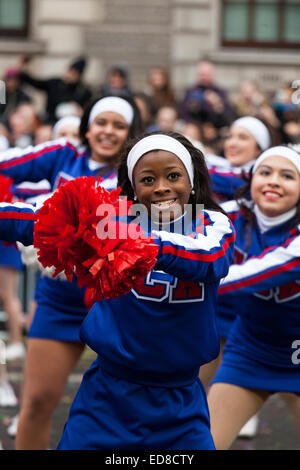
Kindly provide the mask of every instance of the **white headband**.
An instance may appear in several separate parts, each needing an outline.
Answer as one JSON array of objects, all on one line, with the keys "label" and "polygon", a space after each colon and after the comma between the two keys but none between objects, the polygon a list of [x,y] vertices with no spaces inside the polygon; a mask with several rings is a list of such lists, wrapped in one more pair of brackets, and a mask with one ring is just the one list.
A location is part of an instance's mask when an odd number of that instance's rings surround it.
[{"label": "white headband", "polygon": [[134,111],[131,105],[125,100],[121,98],[117,97],[110,96],[101,99],[97,101],[91,109],[88,122],[88,127],[93,121],[97,115],[103,112],[110,111],[115,112],[123,116],[127,123],[131,126],[134,116]]},{"label": "white headband", "polygon": [[252,174],[253,173],[254,174],[257,169],[262,162],[262,161],[271,156],[280,156],[285,158],[292,162],[297,169],[300,174],[300,154],[299,154],[295,151],[287,147],[281,146],[274,146],[276,147],[272,147],[261,154],[253,166]]},{"label": "white headband", "polygon": [[258,119],[254,117],[250,116],[246,116],[241,118],[240,118],[233,122],[232,127],[239,126],[246,128],[252,135],[255,139],[257,143],[262,150],[266,150],[271,144],[270,134],[266,126]]},{"label": "white headband", "polygon": [[128,176],[132,185],[133,170],[135,166],[138,161],[144,154],[149,152],[153,150],[164,150],[170,152],[174,154],[181,160],[185,167],[189,177],[192,186],[193,186],[194,174],[192,159],[190,154],[183,144],[174,138],[163,134],[154,134],[156,135],[151,135],[144,138],[135,144],[128,154],[127,160]]},{"label": "white headband", "polygon": [[76,116],[66,116],[57,121],[52,130],[52,138],[55,139],[56,139],[60,130],[66,125],[70,125],[77,126],[79,129],[80,123],[80,118]]}]

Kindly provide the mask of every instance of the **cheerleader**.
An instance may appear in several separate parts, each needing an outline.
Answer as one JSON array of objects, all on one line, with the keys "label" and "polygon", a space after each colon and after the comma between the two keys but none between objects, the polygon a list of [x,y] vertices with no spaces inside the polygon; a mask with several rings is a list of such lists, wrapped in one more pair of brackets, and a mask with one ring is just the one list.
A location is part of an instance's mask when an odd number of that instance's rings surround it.
[{"label": "cheerleader", "polygon": [[[254,164],[249,185],[241,192],[245,196],[251,191],[251,200],[240,198],[239,203],[229,202],[222,206],[228,210],[235,226],[237,234],[235,263],[231,267],[219,290],[220,298],[234,296],[236,319],[230,331],[224,350],[223,359],[208,395],[212,426],[212,432],[217,450],[229,448],[239,431],[249,418],[256,413],[271,394],[279,392],[300,393],[300,371],[297,356],[297,345],[300,337],[299,318],[299,308],[300,290],[299,286],[300,242],[300,158],[298,153],[288,147],[278,146],[264,151]],[[294,415],[300,430],[300,412],[299,399],[295,398],[287,401]]]},{"label": "cheerleader", "polygon": [[[35,296],[37,306],[28,335],[24,388],[22,396],[22,404],[16,442],[17,449],[46,449],[49,441],[52,415],[61,397],[69,374],[81,355],[84,347],[79,335],[80,325],[87,312],[84,296],[86,290],[77,288],[77,284],[41,277],[37,282]],[[108,190],[115,188],[117,181],[116,168],[120,154],[127,139],[138,134],[140,130],[140,120],[139,113],[132,99],[114,96],[94,100],[86,109],[80,122],[80,136],[84,147],[79,148],[70,141],[62,139],[45,143],[35,147],[31,147],[24,150],[16,149],[9,150],[0,156],[0,172],[12,177],[15,183],[26,181],[39,181],[45,178],[49,181],[52,191],[69,180],[78,176],[100,175],[103,180],[101,184]]]},{"label": "cheerleader", "polygon": [[52,140],[63,138],[80,143],[79,131],[80,123],[80,118],[76,116],[71,115],[67,115],[56,122],[52,130]]},{"label": "cheerleader", "polygon": [[[199,366],[215,358],[219,350],[219,339],[215,323],[216,297],[220,279],[227,274],[233,253],[234,231],[230,221],[213,199],[209,184],[209,177],[202,153],[180,134],[150,134],[131,143],[123,157],[119,170],[119,183],[124,194],[143,208],[139,224],[145,234],[152,233],[157,249],[157,260],[154,267],[140,284],[123,296],[95,303],[82,324],[80,336],[99,356],[85,374],[73,404],[58,449],[213,449],[205,391],[198,377]],[[3,207],[1,211],[0,237],[28,237],[27,242],[32,243],[32,209]],[[206,209],[197,211],[198,203]],[[14,218],[8,213],[15,210]]]},{"label": "cheerleader", "polygon": [[243,177],[243,173],[247,174],[259,155],[270,146],[273,138],[270,133],[266,125],[260,120],[251,116],[245,116],[234,121],[229,130],[229,134],[224,143],[224,154],[225,158],[209,154],[205,157],[213,183],[213,190],[219,201],[229,200],[233,199],[237,189],[245,184]]},{"label": "cheerleader", "polygon": [[[229,199],[233,199],[236,192],[239,188],[245,185],[245,180],[242,174],[247,174],[259,155],[270,146],[271,140],[270,132],[263,122],[258,119],[251,116],[245,116],[234,121],[229,130],[229,134],[224,143],[224,150],[225,158],[212,155],[206,155],[206,161],[212,181],[213,192],[219,201],[225,201]],[[221,347],[219,356],[214,362],[203,367],[201,371],[201,379],[207,389],[216,372],[217,368],[221,361],[223,348],[231,326],[235,318],[234,310],[230,301],[227,308],[218,309],[217,316],[217,323],[220,336]]]}]

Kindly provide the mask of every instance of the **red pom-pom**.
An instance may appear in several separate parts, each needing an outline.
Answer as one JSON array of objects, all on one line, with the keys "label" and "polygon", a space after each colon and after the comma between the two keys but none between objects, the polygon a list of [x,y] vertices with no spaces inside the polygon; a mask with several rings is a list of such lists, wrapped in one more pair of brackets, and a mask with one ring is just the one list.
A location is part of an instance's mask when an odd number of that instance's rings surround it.
[{"label": "red pom-pom", "polygon": [[14,196],[12,192],[11,188],[13,184],[13,180],[9,177],[3,176],[5,175],[0,175],[0,202],[5,202],[10,203],[14,201]]},{"label": "red pom-pom", "polygon": [[120,188],[110,192],[101,187],[98,180],[93,177],[80,177],[66,183],[62,186],[46,201],[38,213],[34,231],[34,245],[39,251],[38,255],[40,263],[45,267],[56,267],[55,275],[63,271],[71,282],[75,273],[79,287],[88,286],[87,295],[90,305],[96,300],[115,298],[127,293],[135,286],[142,282],[145,276],[155,266],[158,249],[151,237],[144,237],[137,224],[127,224],[115,221],[114,216],[124,216],[128,215],[131,204],[127,199],[119,200]]},{"label": "red pom-pom", "polygon": [[[0,174],[0,203],[2,202],[11,203],[15,202],[15,197],[12,191],[13,180],[9,177]],[[15,243],[3,241],[3,245],[8,247],[15,246],[17,250],[17,248]]]}]

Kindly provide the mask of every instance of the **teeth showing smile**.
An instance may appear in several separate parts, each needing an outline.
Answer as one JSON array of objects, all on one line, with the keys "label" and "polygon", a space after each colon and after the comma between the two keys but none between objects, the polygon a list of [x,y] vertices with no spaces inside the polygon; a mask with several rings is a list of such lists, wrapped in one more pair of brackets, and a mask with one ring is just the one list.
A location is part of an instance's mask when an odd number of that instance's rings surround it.
[{"label": "teeth showing smile", "polygon": [[264,191],[264,195],[268,197],[277,198],[281,197],[280,194],[279,194],[275,192],[270,191],[266,191],[265,193]]},{"label": "teeth showing smile", "polygon": [[154,206],[159,208],[168,207],[172,205],[176,200],[177,199],[172,199],[172,200],[156,202],[153,202],[152,205],[154,205]]}]

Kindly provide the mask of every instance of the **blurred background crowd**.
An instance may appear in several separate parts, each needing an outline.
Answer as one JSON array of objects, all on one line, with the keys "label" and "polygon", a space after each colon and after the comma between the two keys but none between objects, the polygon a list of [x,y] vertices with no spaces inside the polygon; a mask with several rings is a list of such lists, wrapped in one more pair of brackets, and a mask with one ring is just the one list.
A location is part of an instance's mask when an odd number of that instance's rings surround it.
[{"label": "blurred background crowd", "polygon": [[[48,78],[40,78],[38,72],[27,72],[31,57],[22,55],[15,66],[4,70],[2,74],[2,86],[5,90],[6,102],[0,105],[0,150],[13,146],[25,147],[31,144],[38,144],[52,139],[53,126],[62,118],[69,116],[81,117],[84,108],[91,98],[100,94],[113,94],[133,97],[140,110],[145,131],[161,130],[166,131],[175,130],[181,132],[202,143],[205,149],[210,153],[222,156],[224,139],[232,122],[240,116],[254,116],[262,120],[270,129],[278,143],[300,143],[300,94],[292,79],[271,92],[262,92],[256,82],[250,79],[242,81],[236,93],[229,93],[220,82],[216,82],[214,63],[206,61],[199,62],[195,69],[194,85],[188,88],[178,96],[172,84],[172,77],[167,69],[160,65],[150,68],[145,79],[145,89],[138,89],[130,77],[130,71],[119,65],[112,66],[106,73],[106,80],[97,87],[91,87],[85,81],[85,72],[88,65],[88,58],[83,56],[72,59],[63,76],[52,76]],[[43,108],[37,106],[35,98],[37,93],[43,96],[45,104]]]}]

